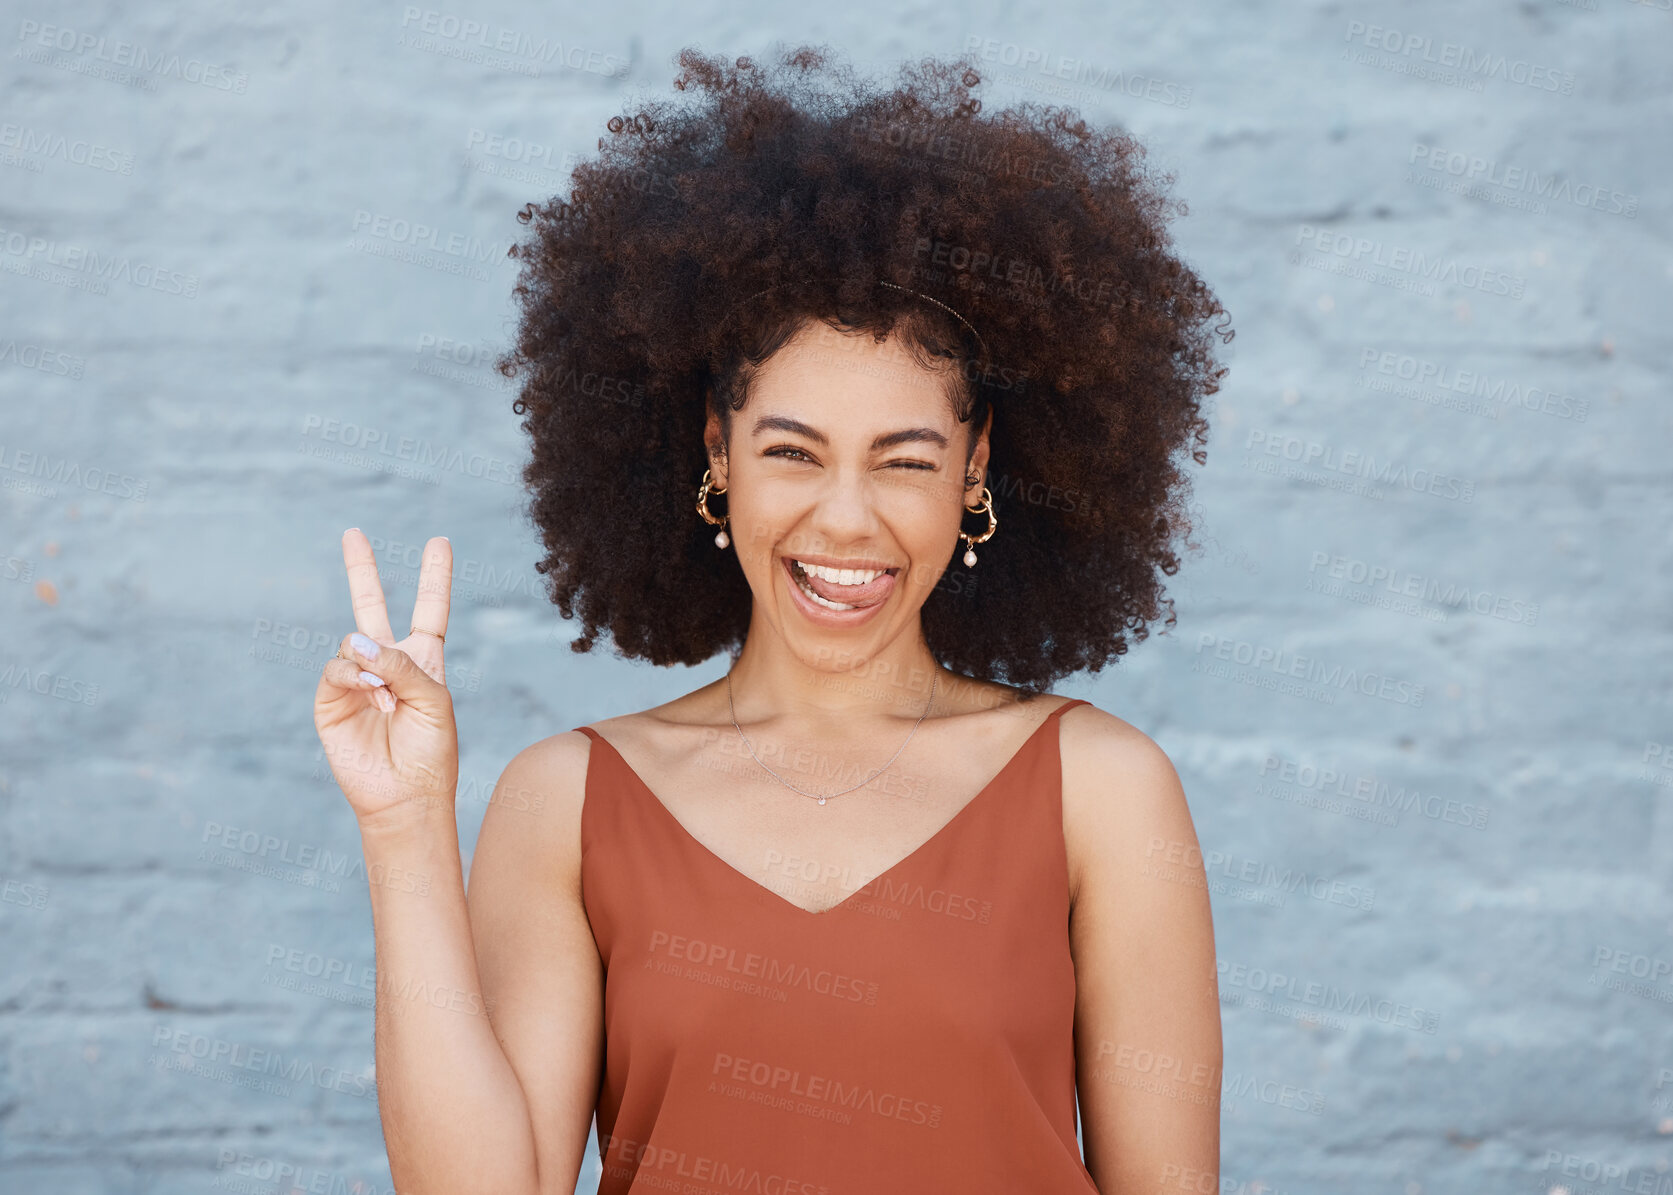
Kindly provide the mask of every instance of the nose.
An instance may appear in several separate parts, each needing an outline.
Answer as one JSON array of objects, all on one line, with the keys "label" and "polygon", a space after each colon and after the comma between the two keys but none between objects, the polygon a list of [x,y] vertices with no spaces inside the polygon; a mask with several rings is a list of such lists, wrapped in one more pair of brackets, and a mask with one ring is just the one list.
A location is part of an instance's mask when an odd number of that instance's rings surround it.
[{"label": "nose", "polygon": [[835,469],[828,474],[828,480],[818,496],[808,523],[810,534],[823,538],[826,543],[833,546],[857,543],[874,538],[881,524],[877,509],[873,484],[864,471]]}]

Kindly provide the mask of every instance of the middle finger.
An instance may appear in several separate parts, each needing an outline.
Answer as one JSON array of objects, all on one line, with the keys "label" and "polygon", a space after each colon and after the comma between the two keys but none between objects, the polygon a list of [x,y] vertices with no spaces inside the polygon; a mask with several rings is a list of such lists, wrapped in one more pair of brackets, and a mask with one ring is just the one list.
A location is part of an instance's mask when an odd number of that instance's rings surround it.
[{"label": "middle finger", "polygon": [[[450,542],[444,537],[434,537],[426,542],[411,625],[412,629],[433,632],[438,635],[445,635],[449,616],[452,560]],[[440,647],[440,639],[431,639],[435,644]]]},{"label": "middle finger", "polygon": [[392,645],[395,641],[388,618],[385,598],[377,572],[375,557],[368,539],[357,527],[344,532],[342,546],[357,629],[382,645]]}]

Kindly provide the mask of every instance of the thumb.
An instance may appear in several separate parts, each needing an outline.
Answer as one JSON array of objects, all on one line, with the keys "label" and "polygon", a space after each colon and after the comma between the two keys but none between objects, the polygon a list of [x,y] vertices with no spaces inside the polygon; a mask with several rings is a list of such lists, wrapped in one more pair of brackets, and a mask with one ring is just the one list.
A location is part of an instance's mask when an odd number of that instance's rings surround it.
[{"label": "thumb", "polygon": [[394,647],[382,645],[358,631],[345,637],[340,647],[341,654],[383,680],[390,691],[397,699],[422,712],[439,714],[446,711],[452,700],[446,687],[433,679],[406,653]]}]

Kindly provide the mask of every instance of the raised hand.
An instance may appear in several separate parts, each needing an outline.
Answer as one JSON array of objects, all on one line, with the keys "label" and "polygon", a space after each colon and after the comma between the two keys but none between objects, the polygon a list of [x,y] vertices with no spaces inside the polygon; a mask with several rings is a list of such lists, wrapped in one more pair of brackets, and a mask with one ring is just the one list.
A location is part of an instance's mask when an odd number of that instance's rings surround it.
[{"label": "raised hand", "polygon": [[[316,692],[315,723],[331,769],[362,827],[395,823],[437,808],[452,809],[458,777],[458,743],[451,696],[446,687],[443,651],[450,604],[451,550],[449,541],[439,536],[426,542],[410,633],[398,642],[393,635],[371,545],[359,528],[344,532],[342,547],[357,631],[342,638],[338,655],[326,663]],[[376,646],[375,659],[367,659],[356,646]]]}]

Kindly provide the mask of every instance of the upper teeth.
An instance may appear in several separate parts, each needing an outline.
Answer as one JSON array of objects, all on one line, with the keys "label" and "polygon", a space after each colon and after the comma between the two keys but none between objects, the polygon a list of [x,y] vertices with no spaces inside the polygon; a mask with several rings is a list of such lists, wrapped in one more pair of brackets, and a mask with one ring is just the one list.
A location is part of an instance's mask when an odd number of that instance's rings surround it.
[{"label": "upper teeth", "polygon": [[798,560],[794,562],[809,575],[818,577],[834,584],[857,586],[866,584],[883,574],[887,570],[869,570],[837,569]]}]

